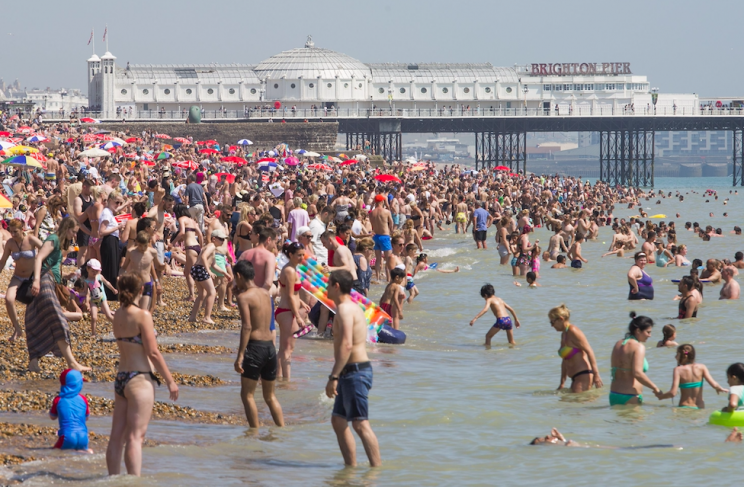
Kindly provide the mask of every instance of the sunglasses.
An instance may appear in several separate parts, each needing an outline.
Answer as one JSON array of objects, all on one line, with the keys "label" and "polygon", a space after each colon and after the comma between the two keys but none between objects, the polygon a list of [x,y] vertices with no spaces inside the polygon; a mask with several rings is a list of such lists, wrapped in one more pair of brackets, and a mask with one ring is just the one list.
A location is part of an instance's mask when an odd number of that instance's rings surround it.
[{"label": "sunglasses", "polygon": [[303,234],[305,235],[300,235],[300,237],[311,238],[312,238],[312,234]]}]

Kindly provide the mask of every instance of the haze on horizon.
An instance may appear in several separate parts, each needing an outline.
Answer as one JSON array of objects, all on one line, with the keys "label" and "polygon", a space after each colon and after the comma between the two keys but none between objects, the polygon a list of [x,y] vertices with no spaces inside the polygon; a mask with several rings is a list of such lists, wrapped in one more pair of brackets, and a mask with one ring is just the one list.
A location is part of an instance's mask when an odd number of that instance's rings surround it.
[{"label": "haze on horizon", "polygon": [[651,86],[667,93],[697,93],[703,97],[744,96],[739,79],[744,77],[744,64],[737,62],[744,51],[736,22],[744,11],[744,3],[731,0],[694,1],[690,0],[668,0],[601,2],[583,0],[512,2],[477,0],[462,4],[443,1],[382,0],[375,3],[336,0],[257,2],[242,0],[220,0],[210,3],[188,0],[130,1],[125,4],[87,0],[67,2],[36,0],[28,22],[5,22],[0,29],[2,48],[0,75],[8,84],[18,78],[23,88],[77,88],[87,91],[86,62],[94,50],[87,43],[93,27],[96,54],[105,53],[104,30],[108,25],[109,47],[120,67],[131,64],[257,63],[281,51],[303,46],[307,35],[312,35],[316,46],[338,51],[365,62],[489,62],[495,66],[536,63],[630,62],[633,73],[647,76]]}]

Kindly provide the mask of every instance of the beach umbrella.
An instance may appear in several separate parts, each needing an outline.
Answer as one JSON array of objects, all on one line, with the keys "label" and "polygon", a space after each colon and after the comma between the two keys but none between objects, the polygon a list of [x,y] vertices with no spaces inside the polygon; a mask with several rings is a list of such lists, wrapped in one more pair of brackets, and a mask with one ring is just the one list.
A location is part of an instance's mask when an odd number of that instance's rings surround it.
[{"label": "beach umbrella", "polygon": [[85,118],[81,118],[78,120],[82,123],[101,123],[100,120],[95,119],[87,117],[83,117]]},{"label": "beach umbrella", "polygon": [[382,182],[393,182],[402,183],[400,179],[397,176],[389,174],[382,174],[375,176],[374,179],[379,181]]},{"label": "beach umbrella", "polygon": [[42,163],[46,162],[47,161],[47,157],[41,152],[39,152],[35,154],[34,153],[33,158]]},{"label": "beach umbrella", "polygon": [[300,154],[301,155],[306,153],[307,151],[303,149],[300,149],[295,151],[296,154]]},{"label": "beach umbrella", "polygon": [[154,136],[155,138],[164,139],[171,139],[171,137],[169,135],[165,134],[155,134]]},{"label": "beach umbrella", "polygon": [[188,139],[183,137],[176,137],[171,140],[173,140],[182,144],[186,145],[191,144],[191,140]]},{"label": "beach umbrella", "polygon": [[122,146],[123,145],[119,143],[114,141],[110,141],[108,142],[101,147],[106,150],[107,150],[118,147]]},{"label": "beach umbrella", "polygon": [[7,165],[11,165],[21,167],[33,167],[42,168],[43,166],[39,161],[32,157],[23,155],[19,155],[3,160],[0,164]]},{"label": "beach umbrella", "polygon": [[36,153],[40,151],[35,148],[27,146],[15,146],[4,150],[6,153],[14,155],[29,153]]},{"label": "beach umbrella", "polygon": [[217,144],[218,143],[214,140],[209,140],[205,141],[197,141],[197,145],[205,145],[209,146]]},{"label": "beach umbrella", "polygon": [[247,139],[242,139],[237,142],[238,145],[244,145],[244,146],[253,144],[253,142]]},{"label": "beach umbrella", "polygon": [[206,154],[217,154],[220,152],[216,150],[211,148],[204,148],[206,149],[201,149],[200,148],[199,153]]},{"label": "beach umbrella", "polygon": [[23,138],[21,137],[8,137],[4,139],[8,142],[15,144],[21,143],[23,140]]},{"label": "beach umbrella", "polygon": [[142,139],[135,137],[130,137],[125,140],[125,142],[129,144],[132,143],[142,142]]},{"label": "beach umbrella", "polygon": [[355,159],[359,161],[362,161],[367,160],[367,156],[366,156],[362,154],[358,154],[354,156],[354,160]]},{"label": "beach umbrella", "polygon": [[267,171],[271,171],[276,170],[277,166],[276,162],[273,162],[265,161],[263,162],[259,162],[257,165],[259,169],[260,170]]},{"label": "beach umbrella", "polygon": [[340,163],[339,166],[347,166],[355,164],[357,164],[358,161],[353,159],[349,159]]},{"label": "beach umbrella", "polygon": [[116,138],[112,136],[107,134],[96,134],[95,137],[95,139],[102,141],[111,141],[115,139]]},{"label": "beach umbrella", "polygon": [[5,141],[0,141],[0,150],[10,149],[11,148],[15,146],[15,144],[11,142]]},{"label": "beach umbrella", "polygon": [[139,156],[135,153],[128,153],[123,155],[125,156],[123,157],[130,159],[134,159]]},{"label": "beach umbrella", "polygon": [[509,171],[510,169],[508,167],[501,165],[493,168],[494,171]]},{"label": "beach umbrella", "polygon": [[302,155],[305,157],[320,157],[320,154],[315,152],[309,151],[305,151]]},{"label": "beach umbrella", "polygon": [[92,148],[78,153],[77,157],[110,157],[110,155],[107,151],[100,149],[96,148]]},{"label": "beach umbrella", "polygon": [[156,165],[156,163],[150,160],[146,160],[146,159],[141,161],[142,164],[147,166],[152,167]]},{"label": "beach umbrella", "polygon": [[111,141],[115,142],[123,146],[124,145],[128,144],[127,143],[126,141],[120,138],[116,137],[114,137]]},{"label": "beach umbrella", "polygon": [[195,162],[191,160],[186,160],[188,161],[179,161],[173,162],[172,161],[171,166],[185,169],[197,170],[198,166]]},{"label": "beach umbrella", "polygon": [[413,165],[408,169],[412,172],[417,172],[426,169],[426,166],[423,164],[417,164]]},{"label": "beach umbrella", "polygon": [[341,163],[342,161],[341,159],[336,157],[330,156],[329,155],[328,160],[337,163]]},{"label": "beach umbrella", "polygon": [[288,157],[284,159],[284,163],[289,166],[295,166],[299,164],[299,160],[295,157]]},{"label": "beach umbrella", "polygon": [[311,164],[307,166],[308,169],[319,170],[332,171],[333,169],[332,167],[325,164],[319,163],[315,163],[317,164]]},{"label": "beach umbrella", "polygon": [[222,162],[233,163],[240,165],[248,164],[246,163],[248,162],[244,159],[236,156],[229,156],[221,159]]},{"label": "beach umbrella", "polygon": [[22,126],[15,131],[18,133],[29,134],[33,132],[33,129],[30,127],[26,126]]},{"label": "beach umbrella", "polygon": [[10,132],[6,131],[0,131],[0,137],[8,137],[12,134]]},{"label": "beach umbrella", "polygon": [[84,142],[93,142],[97,140],[95,135],[93,134],[85,134],[82,138]]},{"label": "beach umbrella", "polygon": [[49,140],[49,139],[42,135],[32,135],[34,136],[28,138],[27,140],[30,142],[44,142]]},{"label": "beach umbrella", "polygon": [[235,179],[235,175],[230,173],[222,172],[220,173],[216,173],[215,175],[218,179],[218,181],[223,179],[224,178],[227,182],[231,184],[234,183]]},{"label": "beach umbrella", "polygon": [[171,154],[167,152],[162,152],[157,155],[156,160],[164,160],[173,157],[172,154]]},{"label": "beach umbrella", "polygon": [[102,129],[95,132],[96,135],[103,134],[110,134],[111,132],[107,130]]},{"label": "beach umbrella", "polygon": [[173,150],[174,148],[174,146],[169,144],[163,144],[161,147],[162,150],[165,151]]},{"label": "beach umbrella", "polygon": [[276,161],[276,159],[272,158],[262,158],[257,161],[256,160],[257,164],[262,164],[260,163],[268,162],[275,163]]},{"label": "beach umbrella", "polygon": [[12,204],[7,198],[4,194],[0,193],[0,209],[7,209],[14,208]]}]

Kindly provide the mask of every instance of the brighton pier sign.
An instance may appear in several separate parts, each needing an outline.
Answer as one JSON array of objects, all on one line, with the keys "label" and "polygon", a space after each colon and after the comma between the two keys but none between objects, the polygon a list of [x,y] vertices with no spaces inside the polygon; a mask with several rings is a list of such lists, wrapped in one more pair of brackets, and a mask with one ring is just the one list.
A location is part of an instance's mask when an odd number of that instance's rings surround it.
[{"label": "brighton pier sign", "polygon": [[624,62],[611,62],[607,63],[535,63],[531,64],[531,76],[557,76],[580,75],[613,75],[632,74],[630,67],[630,63]]}]

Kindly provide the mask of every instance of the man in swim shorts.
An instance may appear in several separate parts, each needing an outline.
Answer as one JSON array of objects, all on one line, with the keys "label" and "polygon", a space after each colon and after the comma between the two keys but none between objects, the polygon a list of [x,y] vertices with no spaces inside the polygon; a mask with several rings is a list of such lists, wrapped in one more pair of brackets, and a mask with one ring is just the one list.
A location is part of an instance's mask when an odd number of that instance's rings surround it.
[{"label": "man in swim shorts", "polygon": [[241,398],[250,428],[258,428],[259,424],[257,407],[253,397],[260,377],[265,401],[277,426],[284,426],[283,414],[281,406],[275,395],[275,382],[277,374],[277,356],[272,332],[270,328],[273,313],[270,295],[267,290],[256,285],[254,281],[255,273],[252,262],[245,260],[237,262],[233,268],[237,292],[237,302],[242,324],[237,358],[234,365],[235,370],[241,375]]},{"label": "man in swim shorts", "polygon": [[456,206],[455,211],[456,233],[465,233],[465,226],[468,221],[468,207],[464,200],[464,196],[460,195],[458,204]]},{"label": "man in swim shorts", "polygon": [[332,415],[332,424],[346,466],[356,466],[356,446],[348,425],[349,421],[361,439],[371,467],[381,466],[381,461],[378,440],[369,423],[369,411],[368,394],[373,382],[373,369],[366,352],[367,323],[362,309],[351,300],[350,294],[354,278],[347,270],[337,270],[330,273],[328,281],[328,296],[336,305],[337,313],[334,323],[334,352],[335,362],[325,388],[326,396],[335,399]]},{"label": "man in swim shorts", "polygon": [[382,265],[382,255],[387,260],[390,256],[392,252],[392,248],[390,239],[391,231],[390,229],[394,227],[394,223],[390,211],[384,207],[385,197],[381,194],[375,195],[375,208],[369,213],[369,219],[374,233],[373,240],[375,244],[374,247],[376,259],[375,268],[376,279],[380,280],[380,269]]},{"label": "man in swim shorts", "polygon": [[472,218],[474,237],[478,249],[487,249],[487,245],[486,241],[487,237],[487,229],[492,223],[493,219],[487,210],[484,209],[484,202],[477,202],[477,207],[472,214]]}]

